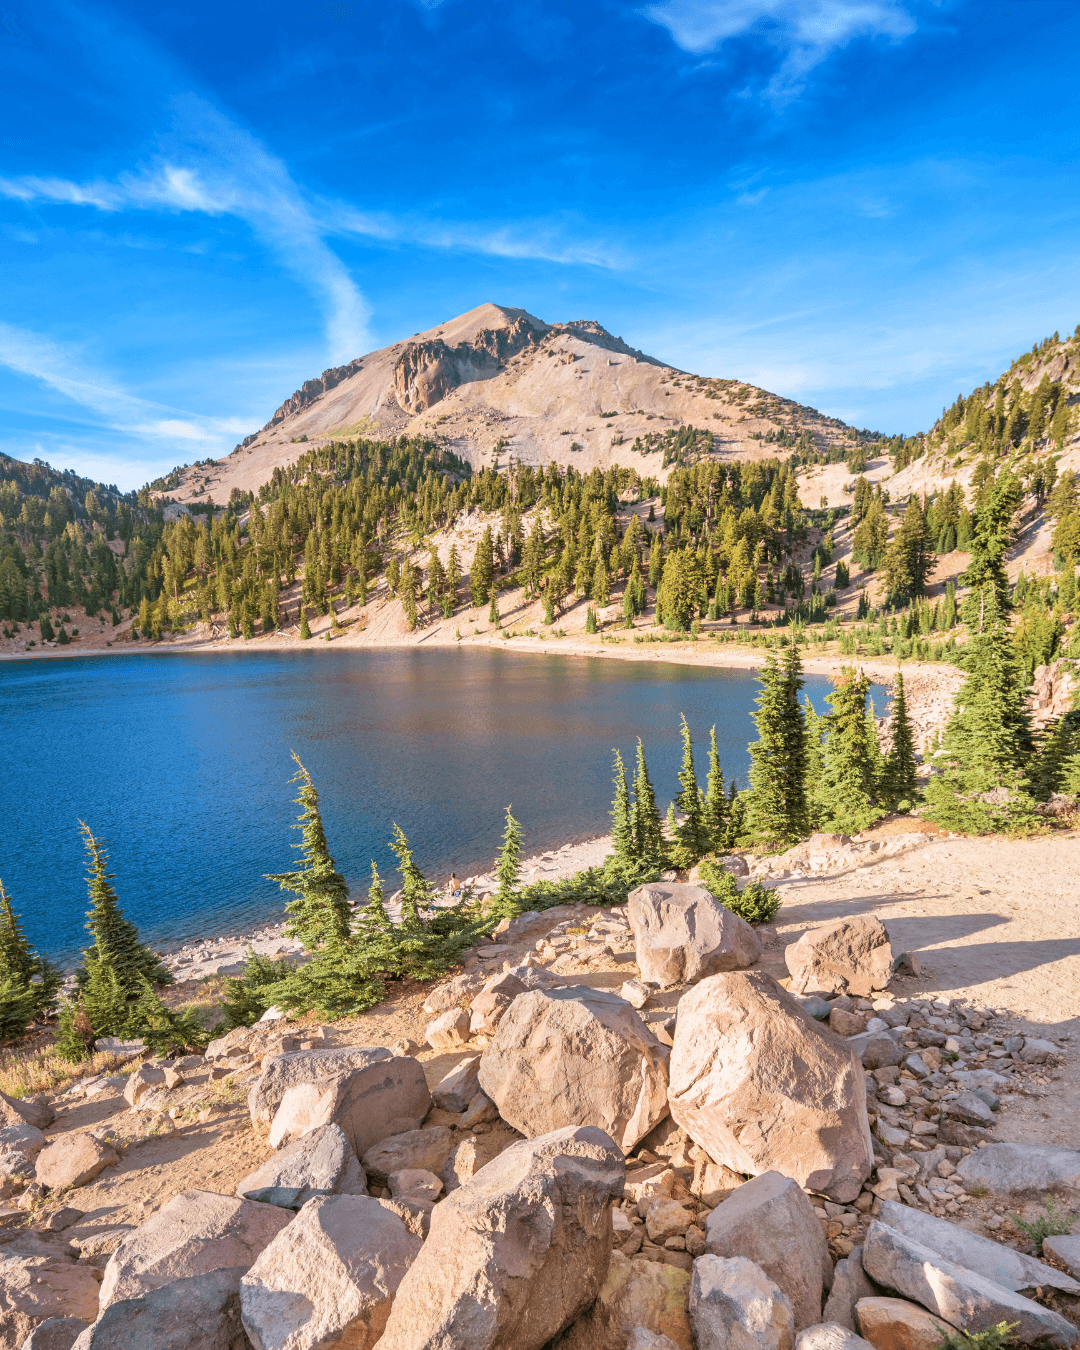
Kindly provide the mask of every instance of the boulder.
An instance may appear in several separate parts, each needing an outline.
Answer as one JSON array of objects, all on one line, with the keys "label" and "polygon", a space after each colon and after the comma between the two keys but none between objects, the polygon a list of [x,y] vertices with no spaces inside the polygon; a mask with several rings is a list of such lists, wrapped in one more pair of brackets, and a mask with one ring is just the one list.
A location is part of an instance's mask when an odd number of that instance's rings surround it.
[{"label": "boulder", "polygon": [[479,1124],[491,1123],[499,1119],[498,1109],[485,1093],[479,1091],[471,1100],[467,1109],[462,1115],[459,1125],[462,1130],[469,1130]]},{"label": "boulder", "polygon": [[955,1334],[955,1329],[916,1304],[901,1299],[869,1296],[860,1300],[856,1306],[856,1315],[860,1333],[877,1350],[935,1350],[945,1337]]},{"label": "boulder", "polygon": [[622,1154],[609,1137],[595,1127],[568,1128],[513,1145],[434,1209],[428,1239],[398,1289],[379,1350],[431,1350],[452,1345],[457,1350],[538,1350],[572,1323],[597,1297],[608,1271],[612,1242],[611,1204],[621,1196],[625,1169]]},{"label": "boulder", "polygon": [[806,1329],[796,1337],[795,1350],[873,1350],[867,1341],[850,1329],[837,1323],[824,1322]]},{"label": "boulder", "polygon": [[470,1014],[463,1009],[455,1008],[437,1016],[425,1029],[425,1039],[428,1046],[437,1051],[452,1051],[460,1049],[467,1044],[470,1033]]},{"label": "boulder", "polygon": [[512,1144],[520,1140],[519,1132],[503,1127],[478,1136],[468,1136],[455,1145],[439,1173],[445,1190],[448,1194],[472,1179],[474,1175]]},{"label": "boulder", "polygon": [[239,1183],[236,1193],[240,1198],[274,1205],[296,1211],[314,1196],[336,1194],[365,1195],[367,1191],[365,1175],[353,1150],[340,1127],[334,1123],[316,1128],[276,1153]]},{"label": "boulder", "polygon": [[703,1152],[699,1150],[693,1178],[690,1184],[691,1194],[699,1198],[706,1207],[714,1208],[723,1202],[731,1192],[742,1186],[747,1178],[734,1172],[724,1165],[711,1162]]},{"label": "boulder", "polygon": [[55,1121],[56,1113],[52,1106],[35,1098],[17,1099],[0,1091],[0,1126],[30,1125],[44,1131]]},{"label": "boulder", "polygon": [[1028,1191],[1044,1191],[1059,1185],[1075,1189],[1080,1188],[1080,1152],[1049,1145],[1006,1143],[992,1143],[977,1149],[958,1163],[957,1174],[965,1186],[980,1185],[996,1195]]},{"label": "boulder", "polygon": [[744,969],[761,957],[761,941],[754,929],[744,920],[721,904],[703,887],[677,883],[649,883],[630,892],[627,902],[627,916],[635,938],[636,956],[642,980],[665,987],[693,982],[717,972]]},{"label": "boulder", "polygon": [[405,1225],[408,1231],[423,1240],[429,1235],[430,1217],[434,1206],[433,1202],[421,1200],[412,1196],[389,1197],[385,1196],[378,1199],[379,1205],[400,1219]]},{"label": "boulder", "polygon": [[526,984],[511,972],[503,972],[490,978],[470,1003],[469,1033],[494,1035],[502,1016],[515,998],[526,991]]},{"label": "boulder", "polygon": [[214,1270],[173,1281],[149,1290],[140,1297],[115,1301],[103,1309],[101,1317],[81,1334],[72,1350],[248,1350],[247,1340],[241,1323],[239,1286],[244,1266]]},{"label": "boulder", "polygon": [[59,1136],[39,1153],[36,1164],[36,1178],[38,1183],[54,1191],[85,1185],[99,1175],[104,1168],[119,1161],[119,1155],[111,1146],[84,1132],[73,1132]]},{"label": "boulder", "polygon": [[687,1308],[690,1280],[690,1273],[674,1266],[646,1260],[633,1260],[619,1251],[613,1251],[606,1279],[594,1303],[552,1345],[552,1350],[630,1350],[635,1333],[653,1336],[660,1344],[644,1342],[648,1350],[666,1350],[672,1344],[680,1350],[694,1350]]},{"label": "boulder", "polygon": [[50,1317],[38,1324],[22,1344],[19,1350],[69,1350],[87,1325],[81,1318],[65,1317]]},{"label": "boulder", "polygon": [[1080,1277],[1080,1236],[1068,1235],[1056,1235],[1043,1239],[1042,1248],[1044,1252],[1063,1264],[1074,1276]]},{"label": "boulder", "polygon": [[624,982],[620,988],[620,996],[628,1002],[637,1010],[644,1008],[652,991],[649,985],[640,980],[632,979]]},{"label": "boulder", "polygon": [[832,1286],[822,1312],[822,1318],[826,1322],[840,1325],[852,1331],[857,1330],[855,1308],[860,1299],[873,1297],[876,1290],[867,1277],[862,1265],[862,1246],[858,1245],[852,1250],[848,1257],[839,1260],[834,1268]]},{"label": "boulder", "polygon": [[994,1128],[995,1122],[994,1113],[987,1103],[973,1092],[963,1091],[955,1098],[942,1103],[941,1110],[945,1115],[959,1120],[966,1124],[986,1128]]},{"label": "boulder", "polygon": [[684,1235],[693,1221],[693,1215],[676,1200],[663,1196],[656,1196],[648,1202],[643,1216],[650,1241],[661,1246],[669,1237]]},{"label": "boulder", "polygon": [[626,1342],[626,1350],[679,1350],[677,1344],[668,1337],[654,1333],[642,1327],[636,1327]]},{"label": "boulder", "polygon": [[567,988],[530,991],[518,997],[504,1015],[495,1036],[483,1054],[480,1067],[480,1087],[496,1105],[502,1118],[529,1138],[574,1126],[594,1126],[610,1134],[620,1148],[627,1152],[667,1114],[668,1052],[630,1005],[617,995],[579,985]]},{"label": "boulder", "polygon": [[401,1197],[414,1199],[426,1203],[434,1203],[443,1189],[442,1181],[433,1173],[424,1169],[406,1169],[391,1174],[387,1180],[393,1198]]},{"label": "boulder", "polygon": [[464,1058],[441,1079],[432,1091],[432,1098],[436,1107],[452,1113],[464,1113],[479,1091],[479,1073],[480,1055]]},{"label": "boulder", "polygon": [[[270,1145],[276,1148],[323,1124],[338,1123],[359,1158],[376,1143],[390,1135],[418,1128],[432,1105],[422,1066],[412,1057],[375,1058],[333,1076],[295,1084],[285,1092],[269,1126]],[[334,1051],[314,1054],[338,1054]]]},{"label": "boulder", "polygon": [[932,1249],[875,1219],[870,1225],[864,1242],[863,1263],[869,1276],[883,1286],[917,1302],[950,1325],[969,1332],[980,1332],[1005,1321],[1017,1324],[1013,1335],[1024,1345],[1040,1342],[1059,1347],[1072,1347],[1080,1338],[1077,1328],[1056,1313],[971,1270],[945,1260]]},{"label": "boulder", "polygon": [[139,1227],[122,1240],[106,1266],[99,1297],[102,1310],[117,1301],[137,1298],[168,1283],[231,1268],[250,1266],[265,1247],[292,1220],[292,1215],[281,1208],[198,1189],[179,1193]]},{"label": "boulder", "polygon": [[798,993],[848,993],[857,997],[869,997],[872,992],[886,988],[893,968],[893,958],[887,930],[873,915],[844,919],[809,930],[785,950],[785,961],[791,976],[791,988]]},{"label": "boulder", "polygon": [[19,1346],[36,1326],[47,1319],[75,1317],[86,1323],[93,1321],[98,1311],[98,1284],[93,1271],[87,1266],[76,1264],[57,1249],[50,1250],[48,1244],[29,1244],[23,1240],[24,1251],[13,1250],[8,1244],[0,1252],[0,1342],[5,1348]]},{"label": "boulder", "polygon": [[744,1257],[726,1258],[705,1254],[694,1261],[690,1287],[689,1314],[697,1350],[793,1350],[795,1337],[794,1313],[788,1299],[754,1262]]},{"label": "boulder", "polygon": [[873,1069],[899,1065],[904,1057],[898,1043],[886,1032],[870,1033],[860,1056],[864,1068]]},{"label": "boulder", "polygon": [[821,1321],[823,1289],[832,1282],[832,1268],[826,1237],[807,1196],[794,1180],[771,1170],[745,1183],[707,1217],[705,1252],[722,1258],[745,1257],[756,1264],[781,1290],[792,1308],[796,1332]]},{"label": "boulder", "polygon": [[0,1152],[16,1152],[33,1161],[49,1141],[41,1129],[30,1125],[20,1124],[0,1128]]},{"label": "boulder", "polygon": [[152,1091],[166,1087],[166,1076],[164,1068],[149,1062],[140,1065],[127,1079],[124,1089],[123,1095],[129,1106],[136,1106],[142,1098]]},{"label": "boulder", "polygon": [[802,1009],[767,973],[756,971],[712,975],[682,997],[671,1058],[670,1106],[673,1118],[712,1159],[740,1173],[756,1175],[773,1169],[842,1204],[854,1200],[872,1169],[873,1155],[867,1119],[864,1070],[852,1052]]},{"label": "boulder", "polygon": [[927,1247],[949,1262],[975,1270],[996,1283],[1014,1291],[1036,1288],[1040,1286],[1055,1288],[1074,1295],[1080,1295],[1080,1284],[1070,1276],[1032,1257],[972,1232],[966,1228],[894,1201],[882,1201],[879,1218],[882,1222]]},{"label": "boulder", "polygon": [[379,1185],[383,1185],[392,1173],[408,1169],[423,1169],[438,1174],[455,1146],[453,1136],[448,1126],[433,1126],[426,1129],[417,1129],[390,1136],[382,1140],[366,1152],[362,1160],[365,1172]]},{"label": "boulder", "polygon": [[268,1130],[285,1094],[290,1088],[334,1077],[349,1070],[368,1067],[377,1061],[392,1059],[390,1051],[382,1047],[354,1047],[342,1049],[294,1051],[276,1056],[264,1065],[261,1075],[249,1091],[248,1100],[249,1111],[253,1127],[264,1132]]},{"label": "boulder", "polygon": [[397,1287],[422,1246],[421,1239],[409,1232],[402,1221],[371,1197],[341,1195],[316,1198],[268,1245],[242,1279],[240,1292],[243,1325],[256,1350],[315,1350],[333,1346],[347,1346],[352,1350],[369,1350],[383,1333]]}]

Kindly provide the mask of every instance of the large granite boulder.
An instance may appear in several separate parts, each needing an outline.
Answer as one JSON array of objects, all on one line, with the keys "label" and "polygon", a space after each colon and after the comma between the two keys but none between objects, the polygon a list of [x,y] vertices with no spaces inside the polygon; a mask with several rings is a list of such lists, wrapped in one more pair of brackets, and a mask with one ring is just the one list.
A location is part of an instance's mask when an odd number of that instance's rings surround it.
[{"label": "large granite boulder", "polygon": [[1027,1191],[1040,1192],[1059,1186],[1080,1190],[1080,1152],[1051,1145],[1004,1143],[995,1142],[974,1150],[957,1165],[957,1175],[966,1186],[981,1185],[994,1194],[1007,1194]]},{"label": "large granite boulder", "polygon": [[708,891],[699,886],[676,883],[652,883],[635,888],[628,896],[627,915],[635,939],[636,957],[642,979],[663,987],[692,982],[718,972],[743,969],[759,959],[762,948],[760,938],[750,924],[718,902]]},{"label": "large granite boulder", "polygon": [[597,1128],[567,1128],[511,1146],[433,1210],[429,1237],[400,1285],[378,1350],[538,1350],[573,1322],[597,1298],[607,1274],[612,1245],[612,1204],[621,1197],[625,1168],[622,1154],[609,1137]]},{"label": "large granite boulder", "polygon": [[267,1246],[241,1281],[242,1320],[255,1350],[318,1350],[322,1347],[348,1346],[350,1350],[369,1350],[383,1333],[397,1287],[422,1246],[421,1239],[408,1231],[403,1221],[370,1196],[332,1196],[316,1198]]},{"label": "large granite boulder", "polygon": [[16,1247],[7,1243],[0,1251],[0,1344],[7,1350],[20,1346],[35,1327],[51,1317],[76,1318],[85,1323],[92,1321],[98,1314],[98,1284],[93,1271],[43,1241],[33,1242],[23,1239]]},{"label": "large granite boulder", "polygon": [[72,1132],[61,1135],[40,1151],[36,1163],[36,1179],[39,1184],[55,1191],[86,1185],[100,1174],[104,1168],[119,1162],[119,1155],[111,1146],[84,1132]]},{"label": "large granite boulder", "polygon": [[873,1155],[867,1117],[864,1070],[853,1052],[814,1019],[766,973],[754,971],[718,974],[703,981],[681,998],[671,1058],[669,1098],[672,1117],[713,1160],[739,1173],[758,1175],[772,1169],[842,1204],[854,1200],[872,1169]]},{"label": "large granite boulder", "polygon": [[35,1098],[18,1099],[0,1092],[0,1126],[30,1125],[42,1130],[46,1129],[55,1121],[56,1113],[52,1106]]},{"label": "large granite boulder", "polygon": [[709,1215],[706,1224],[705,1253],[726,1258],[745,1257],[754,1262],[783,1291],[793,1309],[796,1332],[821,1322],[823,1289],[832,1283],[832,1265],[824,1232],[804,1191],[795,1181],[776,1172],[767,1172],[743,1184]]},{"label": "large granite boulder", "polygon": [[238,1184],[236,1193],[240,1198],[279,1206],[295,1212],[315,1196],[340,1194],[367,1195],[365,1174],[341,1127],[332,1123],[315,1129],[279,1151]]},{"label": "large granite boulder", "polygon": [[871,915],[844,919],[809,930],[785,950],[785,961],[791,976],[791,988],[794,993],[846,993],[858,997],[869,997],[873,991],[885,989],[892,974],[893,958],[888,933],[881,921]]},{"label": "large granite boulder", "polygon": [[135,1299],[166,1284],[223,1269],[250,1266],[265,1247],[294,1217],[279,1207],[201,1190],[189,1190],[176,1196],[122,1240],[106,1266],[100,1292],[101,1309],[122,1299]]},{"label": "large granite boulder", "polygon": [[168,1282],[135,1298],[118,1300],[105,1307],[97,1321],[80,1334],[71,1350],[248,1350],[248,1342],[241,1323],[239,1286],[244,1266],[214,1270]]},{"label": "large granite boulder", "polygon": [[793,1350],[795,1337],[794,1314],[789,1301],[776,1284],[752,1261],[741,1256],[729,1259],[705,1254],[694,1261],[690,1286],[689,1311],[697,1350]]},{"label": "large granite boulder", "polygon": [[526,985],[515,975],[508,971],[493,975],[486,983],[470,1004],[470,1018],[469,1029],[471,1034],[494,1034],[503,1015],[515,998],[526,991]]},{"label": "large granite boulder", "polygon": [[[359,1157],[384,1137],[419,1127],[431,1106],[431,1098],[420,1062],[408,1056],[379,1056],[330,1076],[322,1076],[287,1087],[269,1125],[269,1142],[275,1149],[319,1126],[331,1123],[338,1124]],[[302,1066],[293,1068],[293,1074],[304,1071]],[[339,1052],[310,1052],[316,1054]]]},{"label": "large granite boulder", "polygon": [[530,1139],[569,1126],[591,1125],[606,1132],[627,1152],[668,1114],[667,1095],[669,1050],[651,1032],[630,1004],[613,993],[581,986],[531,991],[519,996],[503,1016],[496,1034],[481,1057],[480,1084],[504,1120]]},{"label": "large granite boulder", "polygon": [[1075,1346],[1080,1340],[1078,1329],[1064,1317],[974,1271],[945,1260],[932,1249],[875,1219],[868,1229],[863,1248],[863,1264],[869,1276],[880,1284],[918,1303],[950,1325],[971,1333],[984,1331],[1004,1321],[1015,1324],[1012,1335],[1020,1342],[1065,1348]]}]

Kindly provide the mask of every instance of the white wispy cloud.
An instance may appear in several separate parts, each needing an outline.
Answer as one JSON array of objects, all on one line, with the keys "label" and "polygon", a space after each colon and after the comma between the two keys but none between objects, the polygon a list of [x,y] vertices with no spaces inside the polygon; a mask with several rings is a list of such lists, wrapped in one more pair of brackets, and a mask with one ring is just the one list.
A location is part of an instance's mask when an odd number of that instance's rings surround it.
[{"label": "white wispy cloud", "polygon": [[914,32],[917,24],[901,0],[661,0],[642,9],[646,18],[667,28],[675,42],[686,51],[704,55],[732,37],[755,34],[782,53],[783,62],[770,83],[769,92],[779,98],[796,92],[809,72],[835,50],[860,37],[884,37],[899,41]]}]

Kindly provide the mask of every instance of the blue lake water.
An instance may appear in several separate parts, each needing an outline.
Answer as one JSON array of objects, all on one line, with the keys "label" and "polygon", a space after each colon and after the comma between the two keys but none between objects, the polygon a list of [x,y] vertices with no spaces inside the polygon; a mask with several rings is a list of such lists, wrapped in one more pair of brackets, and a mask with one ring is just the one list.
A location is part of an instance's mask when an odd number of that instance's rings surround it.
[{"label": "blue lake water", "polygon": [[[753,673],[660,663],[452,648],[438,651],[307,651],[198,655],[160,654],[16,662],[0,664],[0,724],[5,758],[0,874],[33,943],[53,958],[70,959],[84,943],[86,895],[79,819],[107,840],[120,904],[146,938],[166,949],[200,936],[241,933],[279,915],[285,897],[263,874],[293,867],[295,806],[290,749],[299,753],[319,789],[328,838],[339,867],[357,893],[365,889],[373,858],[396,890],[387,841],[392,820],[406,831],[420,864],[433,879],[487,869],[498,847],[508,802],[523,825],[525,854],[608,832],[613,746],[631,766],[639,734],[662,809],[677,791],[679,713],[685,713],[694,737],[698,773],[704,783],[709,727],[716,725],[724,774],[745,784],[757,684]],[[806,691],[820,711],[829,686],[824,677],[807,676]]]}]

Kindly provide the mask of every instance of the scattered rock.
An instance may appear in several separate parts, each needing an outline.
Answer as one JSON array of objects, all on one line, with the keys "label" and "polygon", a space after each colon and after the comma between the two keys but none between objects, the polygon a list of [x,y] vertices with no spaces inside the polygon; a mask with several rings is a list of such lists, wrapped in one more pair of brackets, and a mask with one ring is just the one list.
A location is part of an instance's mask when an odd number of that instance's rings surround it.
[{"label": "scattered rock", "polygon": [[843,1204],[856,1198],[874,1163],[867,1120],[864,1070],[852,1052],[810,1016],[764,971],[713,975],[682,997],[671,1060],[671,1115],[713,1159],[740,1173],[759,1174],[773,1169]]},{"label": "scattered rock", "polygon": [[0,1126],[30,1125],[44,1131],[54,1122],[56,1114],[51,1105],[36,1098],[17,1099],[0,1092]]},{"label": "scattered rock", "polygon": [[93,1180],[105,1167],[119,1162],[119,1155],[111,1146],[84,1132],[73,1132],[60,1135],[39,1153],[36,1165],[36,1179],[43,1186],[55,1191],[82,1186]]},{"label": "scattered rock", "polygon": [[664,987],[696,981],[714,973],[746,968],[761,957],[761,938],[747,922],[721,904],[703,887],[677,883],[664,884],[650,883],[630,892],[627,902],[627,917],[634,935],[637,960],[642,979]]},{"label": "scattered rock", "polygon": [[823,1321],[840,1325],[852,1331],[858,1330],[855,1309],[860,1300],[874,1296],[876,1290],[867,1277],[862,1265],[862,1247],[859,1245],[853,1248],[849,1256],[838,1261],[834,1269],[832,1286],[822,1312]]},{"label": "scattered rock", "polygon": [[902,1299],[869,1296],[860,1300],[856,1307],[856,1316],[861,1334],[877,1350],[935,1350],[945,1337],[955,1334],[955,1329],[917,1305]]},{"label": "scattered rock", "polygon": [[783,1292],[793,1312],[796,1331],[821,1321],[823,1287],[832,1282],[832,1269],[826,1237],[807,1196],[795,1181],[776,1172],[767,1172],[745,1183],[707,1217],[705,1250],[708,1254],[726,1258],[745,1257],[756,1264]]},{"label": "scattered rock", "polygon": [[867,1341],[850,1329],[837,1323],[825,1322],[805,1329],[797,1337],[795,1343],[796,1350],[872,1350]]},{"label": "scattered rock", "polygon": [[49,1141],[41,1129],[30,1125],[20,1124],[0,1128],[0,1152],[16,1152],[31,1161],[35,1159]]},{"label": "scattered rock", "polygon": [[694,1176],[690,1187],[691,1193],[699,1199],[709,1208],[714,1208],[723,1202],[731,1192],[743,1185],[746,1179],[723,1164],[712,1163],[702,1151],[696,1161]]},{"label": "scattered rock", "polygon": [[651,1199],[648,1203],[643,1216],[650,1242],[662,1245],[666,1238],[684,1235],[692,1222],[692,1214],[674,1199],[662,1196],[658,1196]]},{"label": "scattered rock", "polygon": [[785,951],[785,961],[792,978],[792,989],[800,993],[813,992],[822,993],[845,992],[858,997],[869,997],[873,991],[886,988],[892,971],[893,959],[888,933],[883,924],[873,916],[858,916],[809,930]]},{"label": "scattered rock", "polygon": [[790,1302],[773,1281],[752,1261],[744,1257],[725,1258],[706,1254],[694,1261],[689,1298],[689,1314],[697,1350],[728,1350],[731,1346],[744,1350],[793,1350],[795,1338],[794,1314]]},{"label": "scattered rock", "polygon": [[446,1162],[454,1146],[453,1136],[448,1126],[434,1126],[424,1129],[416,1129],[387,1137],[367,1151],[362,1159],[365,1172],[377,1184],[384,1185],[391,1174],[408,1169],[422,1169],[438,1174]]},{"label": "scattered rock", "polygon": [[20,1251],[7,1244],[0,1252],[0,1333],[8,1346],[20,1346],[35,1326],[46,1319],[74,1317],[88,1324],[97,1316],[99,1286],[94,1272],[47,1246],[29,1244],[24,1237],[19,1245],[27,1250]]},{"label": "scattered rock", "polygon": [[485,1093],[479,1091],[469,1104],[468,1108],[462,1116],[459,1127],[463,1130],[468,1130],[479,1124],[494,1122],[499,1118],[498,1109]]},{"label": "scattered rock", "polygon": [[319,1195],[342,1194],[365,1195],[367,1191],[365,1175],[353,1150],[340,1127],[334,1123],[315,1128],[275,1154],[238,1184],[236,1193],[240,1198],[278,1206],[290,1210],[298,1210],[309,1200]]},{"label": "scattered rock", "polygon": [[[275,1057],[265,1064],[261,1076],[249,1091],[248,1104],[252,1125],[264,1132],[268,1130],[285,1094],[290,1088],[327,1079],[352,1069],[367,1067],[377,1061],[392,1059],[390,1052],[383,1047],[357,1048],[300,1051],[288,1052]],[[209,1051],[222,1042],[218,1041],[208,1046],[207,1059],[212,1058]]]},{"label": "scattered rock", "polygon": [[462,1060],[444,1076],[432,1091],[432,1098],[437,1108],[454,1113],[464,1113],[479,1091],[479,1075],[480,1055],[475,1055]]},{"label": "scattered rock", "polygon": [[428,1046],[437,1051],[450,1051],[457,1050],[467,1045],[470,1033],[470,1014],[462,1008],[449,1010],[435,1018],[425,1029],[425,1039]]},{"label": "scattered rock", "polygon": [[405,1350],[452,1345],[457,1350],[540,1350],[593,1302],[605,1281],[611,1250],[611,1206],[621,1196],[625,1165],[620,1151],[601,1130],[571,1127],[513,1146],[434,1209],[429,1237],[399,1287],[379,1350]]},{"label": "scattered rock", "polygon": [[51,1317],[38,1324],[22,1344],[21,1350],[70,1350],[81,1333],[88,1324],[82,1320],[74,1317]]},{"label": "scattered rock", "polygon": [[40,1226],[43,1231],[56,1232],[63,1231],[74,1226],[85,1217],[85,1212],[69,1206],[63,1206],[46,1214]]},{"label": "scattered rock", "polygon": [[965,1186],[980,1185],[995,1194],[1006,1194],[1032,1190],[1044,1191],[1055,1186],[1063,1185],[1075,1189],[1080,1187],[1080,1152],[1048,1145],[1005,1143],[994,1143],[976,1149],[958,1164],[958,1176]]},{"label": "scattered rock", "polygon": [[521,1140],[518,1132],[504,1128],[490,1131],[481,1136],[470,1136],[455,1145],[438,1174],[445,1190],[448,1194],[472,1179],[476,1173],[512,1144]]},{"label": "scattered rock", "polygon": [[210,1270],[198,1275],[179,1279],[151,1289],[137,1298],[118,1300],[103,1308],[100,1318],[74,1342],[73,1350],[246,1350],[244,1333],[240,1318],[239,1285],[245,1266]]},{"label": "scattered rock", "polygon": [[494,1034],[503,1015],[514,999],[520,994],[526,992],[526,985],[516,975],[506,972],[491,977],[472,1001],[470,1007],[469,1034]]},{"label": "scattered rock", "polygon": [[626,1001],[611,993],[582,986],[563,989],[533,990],[518,997],[503,1017],[496,1034],[480,1060],[480,1084],[503,1118],[529,1139],[570,1126],[593,1125],[605,1131],[627,1152],[667,1114],[668,1052]]},{"label": "scattered rock", "polygon": [[236,1267],[247,1268],[293,1216],[281,1208],[200,1190],[191,1190],[178,1194],[121,1242],[107,1264],[101,1286],[100,1303],[102,1310],[117,1301],[136,1298],[172,1282]]},{"label": "scattered rock", "polygon": [[668,1337],[654,1333],[642,1327],[636,1327],[626,1342],[626,1350],[679,1350],[678,1346]]},{"label": "scattered rock", "polygon": [[948,1262],[927,1246],[874,1219],[870,1225],[864,1243],[863,1260],[866,1271],[876,1282],[917,1302],[951,1325],[969,1332],[983,1331],[1003,1321],[1016,1324],[1015,1337],[1024,1344],[1041,1342],[1060,1347],[1074,1346],[1080,1338],[1077,1329],[1060,1315],[967,1268]]},{"label": "scattered rock", "polygon": [[352,1350],[369,1350],[383,1333],[396,1290],[423,1243],[393,1214],[369,1196],[332,1196],[313,1199],[263,1251],[241,1281],[240,1293],[243,1325],[257,1350],[303,1350],[346,1345]]},{"label": "scattered rock", "polygon": [[408,1198],[427,1203],[434,1203],[443,1189],[442,1179],[426,1169],[405,1169],[391,1174],[387,1180],[393,1198]]},{"label": "scattered rock", "polygon": [[136,1106],[149,1092],[166,1086],[166,1076],[163,1068],[150,1062],[141,1064],[128,1078],[124,1090],[123,1095],[129,1106]]},{"label": "scattered rock", "polygon": [[957,1097],[942,1103],[942,1113],[959,1120],[966,1124],[991,1129],[995,1123],[994,1114],[990,1107],[973,1092],[960,1092]]},{"label": "scattered rock", "polygon": [[860,1057],[864,1068],[873,1069],[899,1065],[902,1059],[902,1052],[896,1041],[886,1033],[877,1033],[870,1035]]},{"label": "scattered rock", "polygon": [[553,1343],[552,1350],[628,1350],[634,1343],[631,1338],[638,1330],[658,1338],[665,1350],[673,1343],[680,1350],[694,1350],[687,1308],[691,1274],[677,1267],[648,1260],[632,1260],[621,1252],[613,1250],[606,1278],[594,1304]]},{"label": "scattered rock", "polygon": [[633,979],[624,982],[620,989],[620,996],[638,1010],[644,1008],[648,1000],[651,991],[649,986],[640,980]]}]

